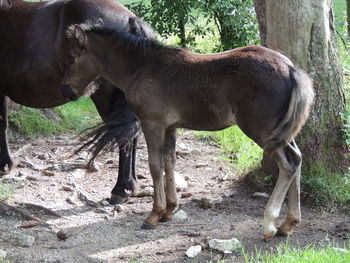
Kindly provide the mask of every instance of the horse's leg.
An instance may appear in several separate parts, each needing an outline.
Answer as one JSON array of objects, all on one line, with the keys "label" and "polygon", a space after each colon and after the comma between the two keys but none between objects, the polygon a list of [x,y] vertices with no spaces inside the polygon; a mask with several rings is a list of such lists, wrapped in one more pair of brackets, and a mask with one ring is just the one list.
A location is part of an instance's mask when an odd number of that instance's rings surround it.
[{"label": "horse's leg", "polygon": [[280,149],[275,152],[275,158],[277,163],[279,167],[279,176],[276,185],[265,209],[264,216],[263,226],[264,230],[264,239],[267,240],[271,239],[277,232],[277,227],[276,229],[275,223],[279,216],[281,207],[286,194],[292,182],[295,178],[298,170],[301,165],[301,155],[299,150],[290,144]]},{"label": "horse's leg", "polygon": [[176,159],[176,155],[175,151],[176,145],[176,129],[167,131],[165,136],[164,153],[165,174],[166,178],[166,211],[161,220],[162,221],[167,221],[171,219],[174,210],[177,204],[176,189],[174,177],[174,171]]},{"label": "horse's leg", "polygon": [[164,184],[163,176],[164,164],[164,145],[165,129],[164,129],[155,123],[141,123],[145,138],[147,143],[149,163],[150,172],[153,180],[154,193],[153,200],[153,208],[151,213],[146,219],[143,224],[141,228],[144,229],[153,229],[157,226],[159,221],[162,217],[164,213],[166,208],[166,204]]},{"label": "horse's leg", "polygon": [[[100,79],[98,82],[100,87],[91,97],[100,115],[106,124],[112,121],[123,128],[123,134],[129,134],[129,131],[137,130],[135,127],[138,126],[137,121],[134,114],[130,114],[131,110],[128,106],[124,94],[107,81]],[[119,148],[119,166],[117,183],[112,190],[109,202],[112,204],[122,203],[126,201],[128,196],[127,190],[134,191],[137,179],[135,173],[137,137],[127,146]],[[110,129],[102,141],[106,144],[106,139],[112,142],[115,138],[116,133],[119,133],[115,125],[109,125]],[[120,125],[120,123],[125,123],[125,125]],[[124,131],[127,126],[128,131]]]},{"label": "horse's leg", "polygon": [[[288,213],[285,221],[278,229],[279,234],[284,235],[288,235],[292,233],[292,229],[294,225],[295,225],[301,221],[300,196],[300,186],[301,166],[301,161],[296,172],[295,177],[290,186],[288,192]],[[300,152],[294,140],[293,139],[292,146],[298,151],[299,151],[300,156],[301,156]]]},{"label": "horse's leg", "polygon": [[135,166],[135,154],[134,142],[138,140],[135,139],[131,144],[123,148],[119,148],[119,166],[117,183],[112,190],[110,201],[109,199],[110,204],[122,204],[128,199],[128,195],[127,190],[133,191],[135,186],[136,179],[135,172],[135,168],[132,166]]},{"label": "horse's leg", "polygon": [[7,110],[8,98],[4,95],[0,95],[0,171],[1,173],[5,173],[6,167],[6,165],[10,171],[13,167],[13,162],[10,156],[9,150],[8,147],[7,132],[8,122],[8,114]]}]

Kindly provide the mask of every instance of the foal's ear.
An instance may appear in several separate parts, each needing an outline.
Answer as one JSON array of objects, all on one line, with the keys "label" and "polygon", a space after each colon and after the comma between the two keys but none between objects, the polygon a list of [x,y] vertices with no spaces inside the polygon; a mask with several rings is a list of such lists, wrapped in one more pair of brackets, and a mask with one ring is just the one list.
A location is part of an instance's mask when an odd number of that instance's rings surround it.
[{"label": "foal's ear", "polygon": [[141,33],[141,29],[139,25],[134,17],[130,17],[129,19],[129,23],[130,29],[129,27],[129,32],[134,35],[140,35]]},{"label": "foal's ear", "polygon": [[86,37],[86,35],[82,27],[78,25],[72,25],[70,26],[69,26],[67,32],[66,30],[66,34],[68,38],[73,40],[74,42],[74,48],[73,53],[78,56],[82,54],[85,49],[84,44]]}]

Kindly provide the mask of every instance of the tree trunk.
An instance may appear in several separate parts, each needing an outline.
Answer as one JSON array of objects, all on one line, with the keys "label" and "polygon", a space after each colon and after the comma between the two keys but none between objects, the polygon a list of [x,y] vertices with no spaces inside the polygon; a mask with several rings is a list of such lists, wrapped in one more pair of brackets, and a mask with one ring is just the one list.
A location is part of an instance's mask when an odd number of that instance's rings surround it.
[{"label": "tree trunk", "polygon": [[350,0],[347,0],[347,27],[348,35],[350,38]]},{"label": "tree trunk", "polygon": [[[313,77],[316,96],[315,106],[305,127],[297,138],[297,142],[303,154],[303,176],[316,176],[320,173],[339,172],[344,172],[350,162],[347,158],[348,150],[341,132],[342,122],[339,114],[345,111],[345,98],[343,90],[343,78],[338,55],[331,5],[331,0],[256,0],[256,6],[261,9],[257,11],[260,26],[266,24],[266,43],[267,47],[281,52],[291,59],[295,65],[305,70]],[[268,172],[272,171],[268,161],[264,157],[263,168]],[[265,4],[266,9],[260,8]]]},{"label": "tree trunk", "polygon": [[261,42],[261,45],[266,47],[266,37],[267,33],[266,22],[266,5],[265,0],[255,0],[254,2],[255,10],[259,26],[259,30]]}]

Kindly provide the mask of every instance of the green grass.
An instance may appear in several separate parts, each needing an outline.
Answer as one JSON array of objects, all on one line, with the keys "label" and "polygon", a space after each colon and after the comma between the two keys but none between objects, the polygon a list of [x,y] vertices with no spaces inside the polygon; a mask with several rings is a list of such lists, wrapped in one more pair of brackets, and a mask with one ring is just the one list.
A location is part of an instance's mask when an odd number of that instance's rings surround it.
[{"label": "green grass", "polygon": [[198,138],[202,140],[213,140],[217,142],[236,170],[236,172],[240,174],[244,174],[258,167],[260,164],[263,152],[261,148],[245,135],[243,133],[237,126],[233,126],[224,130],[216,132],[197,132],[195,133]]},{"label": "green grass", "polygon": [[71,102],[62,106],[55,108],[55,111],[60,120],[58,122],[53,120],[51,116],[47,116],[37,109],[30,108],[20,105],[16,109],[9,112],[9,117],[10,127],[12,128],[20,134],[28,138],[33,138],[41,136],[51,136],[58,133],[65,132],[71,132],[75,133],[83,131],[83,130],[96,124],[100,119],[95,107],[90,98],[84,98],[84,97],[75,102]]},{"label": "green grass", "polygon": [[269,252],[264,253],[260,251],[255,254],[257,255],[250,257],[244,252],[245,263],[253,263],[257,262],[262,263],[350,263],[350,248],[349,246],[342,251],[339,251],[339,249],[332,245],[328,245],[324,247],[318,248],[311,246],[302,249],[298,248],[293,248],[286,244],[282,244],[277,247],[275,253]]},{"label": "green grass", "polygon": [[3,201],[8,199],[11,198],[14,193],[14,189],[15,189],[14,185],[8,184],[4,184],[0,182],[0,201]]}]

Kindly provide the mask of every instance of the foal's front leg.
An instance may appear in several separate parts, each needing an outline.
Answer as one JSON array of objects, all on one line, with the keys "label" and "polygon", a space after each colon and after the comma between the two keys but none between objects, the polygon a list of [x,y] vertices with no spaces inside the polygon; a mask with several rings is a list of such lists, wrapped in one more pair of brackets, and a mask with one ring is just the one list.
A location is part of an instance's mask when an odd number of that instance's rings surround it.
[{"label": "foal's front leg", "polygon": [[153,199],[154,199],[152,212],[151,213],[144,222],[141,228],[144,229],[153,229],[157,226],[159,221],[162,217],[165,211],[166,207],[166,203],[165,196],[163,175],[164,167],[164,144],[165,130],[159,125],[155,123],[142,123],[142,126],[147,145],[150,171],[153,180],[154,194]]},{"label": "foal's front leg", "polygon": [[164,159],[165,166],[166,186],[166,211],[161,220],[166,221],[170,220],[173,212],[177,204],[176,187],[174,177],[174,171],[176,159],[176,154],[175,150],[176,146],[176,130],[174,129],[166,132],[165,138]]},{"label": "foal's front leg", "polygon": [[5,173],[6,169],[6,165],[10,171],[13,167],[13,165],[14,165],[9,153],[7,136],[8,118],[7,108],[8,98],[4,95],[0,95],[0,173]]}]

